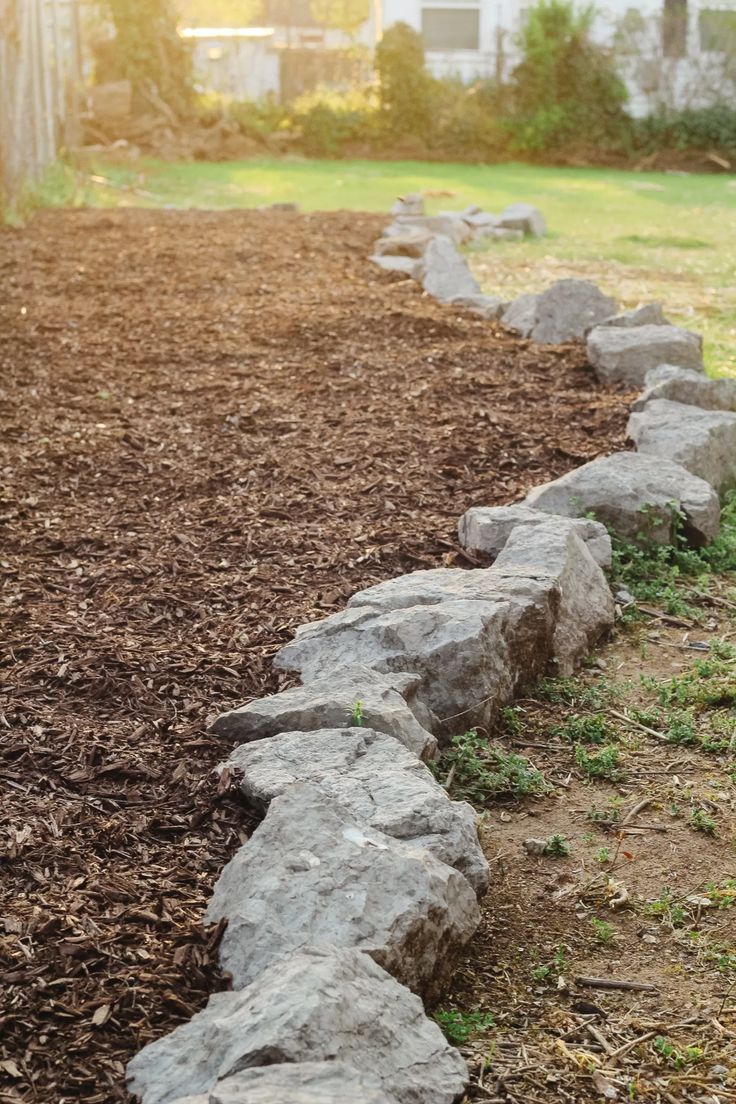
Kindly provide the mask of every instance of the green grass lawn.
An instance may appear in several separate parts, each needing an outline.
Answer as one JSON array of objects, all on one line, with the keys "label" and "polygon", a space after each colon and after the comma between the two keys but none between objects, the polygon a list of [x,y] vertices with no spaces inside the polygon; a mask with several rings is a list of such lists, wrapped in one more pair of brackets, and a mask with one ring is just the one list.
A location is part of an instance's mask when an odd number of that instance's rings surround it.
[{"label": "green grass lawn", "polygon": [[538,241],[494,244],[471,251],[471,262],[486,291],[511,296],[523,290],[540,290],[561,276],[577,275],[590,278],[628,307],[646,299],[661,299],[673,321],[704,333],[709,371],[736,376],[736,177],[723,175],[629,172],[611,170],[542,168],[515,164],[484,166],[416,162],[320,161],[296,158],[262,158],[242,162],[174,164],[142,159],[134,168],[98,161],[90,168],[51,183],[45,201],[85,203],[102,206],[251,207],[281,201],[297,201],[304,210],[349,209],[387,211],[396,196],[412,190],[446,194],[429,198],[428,209],[459,208],[474,202],[493,212],[518,199],[538,204],[547,218],[550,236]]}]

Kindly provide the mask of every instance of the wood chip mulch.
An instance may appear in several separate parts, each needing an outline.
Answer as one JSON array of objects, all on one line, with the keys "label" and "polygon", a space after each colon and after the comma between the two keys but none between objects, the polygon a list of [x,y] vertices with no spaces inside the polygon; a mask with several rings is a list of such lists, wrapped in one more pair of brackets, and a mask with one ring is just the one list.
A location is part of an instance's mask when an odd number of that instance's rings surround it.
[{"label": "wood chip mulch", "polygon": [[212,933],[199,924],[214,879],[250,828],[233,791],[220,792],[212,770],[228,749],[206,731],[207,716],[278,688],[269,660],[298,624],[338,610],[353,591],[405,571],[464,561],[454,542],[457,518],[468,505],[509,502],[526,489],[624,443],[625,397],[596,388],[580,348],[541,350],[423,297],[416,284],[375,271],[365,258],[384,221],[374,215],[117,210],[43,213],[27,229],[0,231],[0,383],[3,404],[2,453],[3,699],[0,708],[0,1101],[124,1101],[123,1064],[139,1047],[193,1015],[219,985]]}]

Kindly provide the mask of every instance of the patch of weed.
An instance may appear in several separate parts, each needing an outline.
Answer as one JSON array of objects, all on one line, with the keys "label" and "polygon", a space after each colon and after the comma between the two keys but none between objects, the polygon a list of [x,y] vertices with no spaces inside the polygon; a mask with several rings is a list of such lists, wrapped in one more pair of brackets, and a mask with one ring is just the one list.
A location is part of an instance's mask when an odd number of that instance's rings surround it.
[{"label": "patch of weed", "polygon": [[563,724],[552,728],[550,733],[574,744],[579,743],[601,745],[610,741],[613,735],[611,726],[605,716],[599,713],[584,715],[572,714]]},{"label": "patch of weed", "polygon": [[606,779],[614,781],[622,778],[622,772],[619,766],[619,751],[614,745],[603,746],[598,753],[589,753],[582,745],[578,744],[575,749],[575,761],[579,768],[591,779]]},{"label": "patch of weed", "polygon": [[552,834],[546,841],[544,854],[556,857],[565,857],[569,855],[571,850],[571,845],[563,835],[559,834]]},{"label": "patch of weed", "polygon": [[442,1030],[449,1043],[453,1045],[462,1045],[478,1034],[495,1025],[493,1014],[474,1011],[447,1010],[441,1009],[434,1012],[434,1018]]},{"label": "patch of weed", "polygon": [[489,744],[475,729],[453,737],[450,746],[443,755],[436,773],[441,777],[446,774],[446,785],[452,796],[462,798],[481,805],[493,797],[520,797],[545,793],[552,789],[544,777],[526,758]]},{"label": "patch of weed", "polygon": [[716,821],[702,809],[694,809],[690,814],[688,821],[690,827],[707,835],[714,836],[716,833]]},{"label": "patch of weed", "polygon": [[609,923],[596,917],[590,917],[590,923],[595,933],[596,939],[600,942],[606,944],[613,942],[615,939],[615,928]]}]

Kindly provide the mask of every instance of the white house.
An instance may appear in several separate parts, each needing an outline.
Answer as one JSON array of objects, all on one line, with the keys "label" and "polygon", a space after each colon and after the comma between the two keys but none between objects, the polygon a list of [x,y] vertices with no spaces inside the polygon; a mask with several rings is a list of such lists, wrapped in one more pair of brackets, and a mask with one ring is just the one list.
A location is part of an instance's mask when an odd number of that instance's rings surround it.
[{"label": "white house", "polygon": [[[630,110],[639,116],[658,106],[698,106],[725,97],[736,103],[736,81],[726,81],[725,69],[729,61],[732,73],[736,72],[736,0],[638,0],[635,7],[631,0],[602,0],[597,9],[593,35],[602,45],[615,46],[621,72],[630,90]],[[517,38],[530,4],[507,0],[382,0],[381,25],[385,28],[398,21],[405,22],[423,34],[428,68],[437,76],[455,75],[467,82],[475,78],[504,78],[519,60]]]}]

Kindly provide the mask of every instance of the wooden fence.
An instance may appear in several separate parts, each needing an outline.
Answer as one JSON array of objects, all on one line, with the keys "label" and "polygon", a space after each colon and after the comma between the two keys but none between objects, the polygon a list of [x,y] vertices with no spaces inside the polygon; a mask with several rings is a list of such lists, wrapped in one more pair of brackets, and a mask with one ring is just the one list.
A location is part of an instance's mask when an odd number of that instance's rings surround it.
[{"label": "wooden fence", "polygon": [[61,146],[74,144],[78,122],[81,69],[78,0],[0,0],[0,208],[15,201],[25,186],[36,181],[46,166],[53,162]]}]

